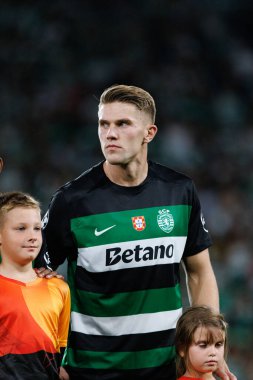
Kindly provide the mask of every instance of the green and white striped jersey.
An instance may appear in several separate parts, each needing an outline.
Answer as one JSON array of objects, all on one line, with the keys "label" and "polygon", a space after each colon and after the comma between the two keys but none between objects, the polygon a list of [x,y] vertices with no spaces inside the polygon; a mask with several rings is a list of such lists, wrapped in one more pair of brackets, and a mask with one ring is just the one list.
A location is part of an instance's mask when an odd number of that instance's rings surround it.
[{"label": "green and white striped jersey", "polygon": [[51,266],[55,268],[68,258],[68,280],[71,291],[72,304],[71,323],[68,346],[64,359],[64,364],[71,375],[75,378],[94,380],[151,379],[175,379],[175,362],[174,336],[176,323],[182,311],[180,287],[179,264],[183,257],[197,254],[212,244],[204,225],[200,205],[193,182],[187,176],[150,161],[147,179],[140,185],[135,187],[125,187],[114,184],[105,175],[101,163],[59,189],[53,197],[48,212],[45,217],[45,234]]}]

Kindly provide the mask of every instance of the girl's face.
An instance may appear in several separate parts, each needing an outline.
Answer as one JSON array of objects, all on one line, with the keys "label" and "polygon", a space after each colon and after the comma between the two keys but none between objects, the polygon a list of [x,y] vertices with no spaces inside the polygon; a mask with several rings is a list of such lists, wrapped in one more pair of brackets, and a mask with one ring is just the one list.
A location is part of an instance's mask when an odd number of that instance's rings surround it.
[{"label": "girl's face", "polygon": [[205,379],[207,379],[212,376],[212,373],[216,371],[219,365],[224,359],[225,333],[217,328],[212,327],[211,329],[203,327],[198,327],[195,332],[193,337],[193,341],[189,348],[188,353],[185,358],[188,370],[186,374],[188,376],[193,376]]}]

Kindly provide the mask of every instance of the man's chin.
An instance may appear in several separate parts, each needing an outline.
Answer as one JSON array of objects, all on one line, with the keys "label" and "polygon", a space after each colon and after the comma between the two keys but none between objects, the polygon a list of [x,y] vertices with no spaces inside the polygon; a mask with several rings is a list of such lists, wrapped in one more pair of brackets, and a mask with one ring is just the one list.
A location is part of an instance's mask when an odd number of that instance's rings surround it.
[{"label": "man's chin", "polygon": [[106,162],[111,165],[125,165],[127,164],[123,161],[125,160],[114,158],[106,158]]}]

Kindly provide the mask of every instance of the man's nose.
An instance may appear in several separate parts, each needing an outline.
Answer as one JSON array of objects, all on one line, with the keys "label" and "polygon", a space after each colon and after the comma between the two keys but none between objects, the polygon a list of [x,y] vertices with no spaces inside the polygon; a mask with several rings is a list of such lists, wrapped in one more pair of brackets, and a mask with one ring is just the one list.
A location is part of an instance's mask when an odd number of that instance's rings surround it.
[{"label": "man's nose", "polygon": [[115,126],[111,125],[108,129],[106,136],[108,139],[112,138],[116,138],[117,136],[117,131]]}]

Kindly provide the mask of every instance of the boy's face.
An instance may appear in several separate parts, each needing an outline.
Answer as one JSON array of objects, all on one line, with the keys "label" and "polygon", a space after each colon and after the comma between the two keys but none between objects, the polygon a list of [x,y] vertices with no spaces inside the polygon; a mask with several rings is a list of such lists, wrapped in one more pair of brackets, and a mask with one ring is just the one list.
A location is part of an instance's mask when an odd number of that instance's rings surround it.
[{"label": "boy's face", "polygon": [[33,208],[17,207],[3,215],[0,231],[0,248],[2,257],[5,262],[14,263],[20,265],[24,265],[29,263],[36,258],[40,250],[42,244],[41,223],[41,215],[39,209]]}]

